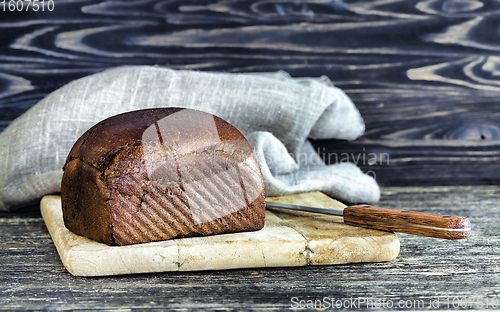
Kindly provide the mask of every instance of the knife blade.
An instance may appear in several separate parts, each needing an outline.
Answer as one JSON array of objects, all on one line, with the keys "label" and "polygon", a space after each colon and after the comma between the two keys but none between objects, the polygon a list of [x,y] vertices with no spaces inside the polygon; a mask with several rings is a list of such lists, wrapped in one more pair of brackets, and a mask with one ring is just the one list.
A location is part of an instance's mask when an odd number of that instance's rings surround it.
[{"label": "knife blade", "polygon": [[344,223],[354,226],[373,229],[404,233],[437,238],[450,239],[452,240],[468,238],[471,232],[471,224],[468,218],[464,217],[443,215],[413,211],[374,207],[370,205],[359,205],[347,206],[342,210],[314,207],[284,203],[270,201],[266,201],[266,207],[311,212],[339,216],[343,217]]}]

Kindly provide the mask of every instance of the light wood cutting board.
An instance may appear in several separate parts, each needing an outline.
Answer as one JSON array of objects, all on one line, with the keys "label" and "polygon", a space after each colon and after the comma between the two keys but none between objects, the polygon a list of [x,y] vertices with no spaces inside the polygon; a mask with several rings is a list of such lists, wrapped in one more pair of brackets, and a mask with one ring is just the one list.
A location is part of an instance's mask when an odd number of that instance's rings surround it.
[{"label": "light wood cutting board", "polygon": [[[359,262],[377,262],[393,260],[398,256],[400,244],[397,235],[393,233],[354,227],[344,224],[341,217],[323,215],[305,212],[290,212],[283,210],[266,210],[266,220],[264,228],[259,231],[186,238],[126,246],[108,246],[72,233],[63,224],[60,196],[45,196],[41,202],[41,213],[64,265],[69,272],[76,276],[98,276],[143,273],[177,271],[218,270],[244,268],[283,267],[341,264]],[[319,192],[301,194],[267,199],[271,200],[327,208],[342,209],[344,205]]]}]

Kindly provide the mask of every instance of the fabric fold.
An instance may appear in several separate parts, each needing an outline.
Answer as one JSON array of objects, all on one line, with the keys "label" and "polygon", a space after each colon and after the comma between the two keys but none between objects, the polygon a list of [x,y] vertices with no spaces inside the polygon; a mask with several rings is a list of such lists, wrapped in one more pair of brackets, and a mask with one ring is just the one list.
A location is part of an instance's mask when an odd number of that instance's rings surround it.
[{"label": "fabric fold", "polygon": [[[325,77],[313,78],[293,78],[283,71],[272,73],[247,73],[237,74],[176,70],[154,66],[126,66],[105,71],[76,80],[50,94],[9,125],[0,136],[0,211],[7,211],[35,203],[44,195],[59,191],[63,164],[74,142],[88,129],[101,120],[126,111],[158,107],[182,107],[202,110],[216,115],[237,127],[249,140],[256,154],[266,180],[266,196],[272,196],[314,190],[321,190],[334,197],[352,202],[372,203],[378,200],[379,190],[376,181],[351,164],[332,165],[301,163],[297,156],[309,153],[309,162],[316,156],[306,138],[354,140],[365,132],[363,121],[353,102]],[[296,175],[294,179],[287,178],[292,173]]]}]

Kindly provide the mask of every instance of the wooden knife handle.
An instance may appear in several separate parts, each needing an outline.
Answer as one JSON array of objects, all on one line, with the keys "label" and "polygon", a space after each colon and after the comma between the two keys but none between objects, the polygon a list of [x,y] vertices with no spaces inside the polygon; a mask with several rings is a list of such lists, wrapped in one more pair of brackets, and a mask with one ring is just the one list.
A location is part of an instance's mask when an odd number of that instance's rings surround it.
[{"label": "wooden knife handle", "polygon": [[424,236],[448,239],[463,239],[469,237],[471,230],[471,224],[467,217],[441,215],[412,211],[373,207],[369,205],[354,205],[345,208],[343,214],[344,222],[350,225],[374,229],[398,232]]}]

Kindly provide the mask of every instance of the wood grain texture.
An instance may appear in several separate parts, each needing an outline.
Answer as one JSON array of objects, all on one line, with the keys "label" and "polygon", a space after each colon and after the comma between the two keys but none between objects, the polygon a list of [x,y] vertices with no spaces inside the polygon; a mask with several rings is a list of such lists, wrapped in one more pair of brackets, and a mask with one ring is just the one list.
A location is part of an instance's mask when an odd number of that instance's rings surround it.
[{"label": "wood grain texture", "polygon": [[243,1],[210,0],[166,1],[111,1],[84,0],[80,1],[56,1],[54,11],[0,12],[0,130],[52,91],[80,77],[120,65],[144,64],[201,70],[236,72],[285,70],[296,76],[327,76],[339,87],[346,91],[361,111],[367,126],[366,134],[354,142],[316,141],[314,145],[326,160],[332,162],[350,161],[356,163],[383,185],[499,184],[500,179],[496,173],[500,170],[500,82],[499,78],[500,54],[498,27],[500,23],[500,5],[494,0],[393,0],[389,1],[345,0],[326,1],[321,0]]},{"label": "wood grain texture", "polygon": [[468,218],[459,216],[440,215],[409,210],[404,210],[375,207],[368,205],[353,205],[345,208],[343,212],[343,219],[346,224],[368,228],[418,235],[437,238],[450,239],[463,239],[469,237],[471,230],[470,220]]},{"label": "wood grain texture", "polygon": [[[156,309],[161,310],[232,310],[243,311],[288,309],[292,307],[292,297],[302,300],[321,300],[325,297],[334,299],[366,297],[375,300],[391,300],[396,306],[401,299],[412,303],[423,300],[428,310],[452,310],[453,299],[456,303],[462,298],[474,300],[473,296],[482,296],[482,301],[472,302],[472,309],[494,310],[491,304],[499,299],[500,269],[500,240],[498,234],[500,230],[500,188],[496,186],[480,187],[453,187],[383,188],[380,206],[402,209],[412,209],[431,213],[468,216],[474,226],[469,239],[457,241],[441,240],[398,233],[401,243],[401,251],[397,259],[389,262],[295,268],[246,269],[225,271],[179,272],[91,278],[72,277],[64,268],[41,217],[38,212],[27,212],[23,214],[0,213],[0,310],[109,310],[113,309],[132,310]],[[428,308],[430,301],[440,298],[440,305],[436,308]],[[355,309],[343,309],[365,311],[370,309],[364,305]],[[479,305],[489,299],[489,308]],[[445,302],[448,297],[450,306]]]}]

